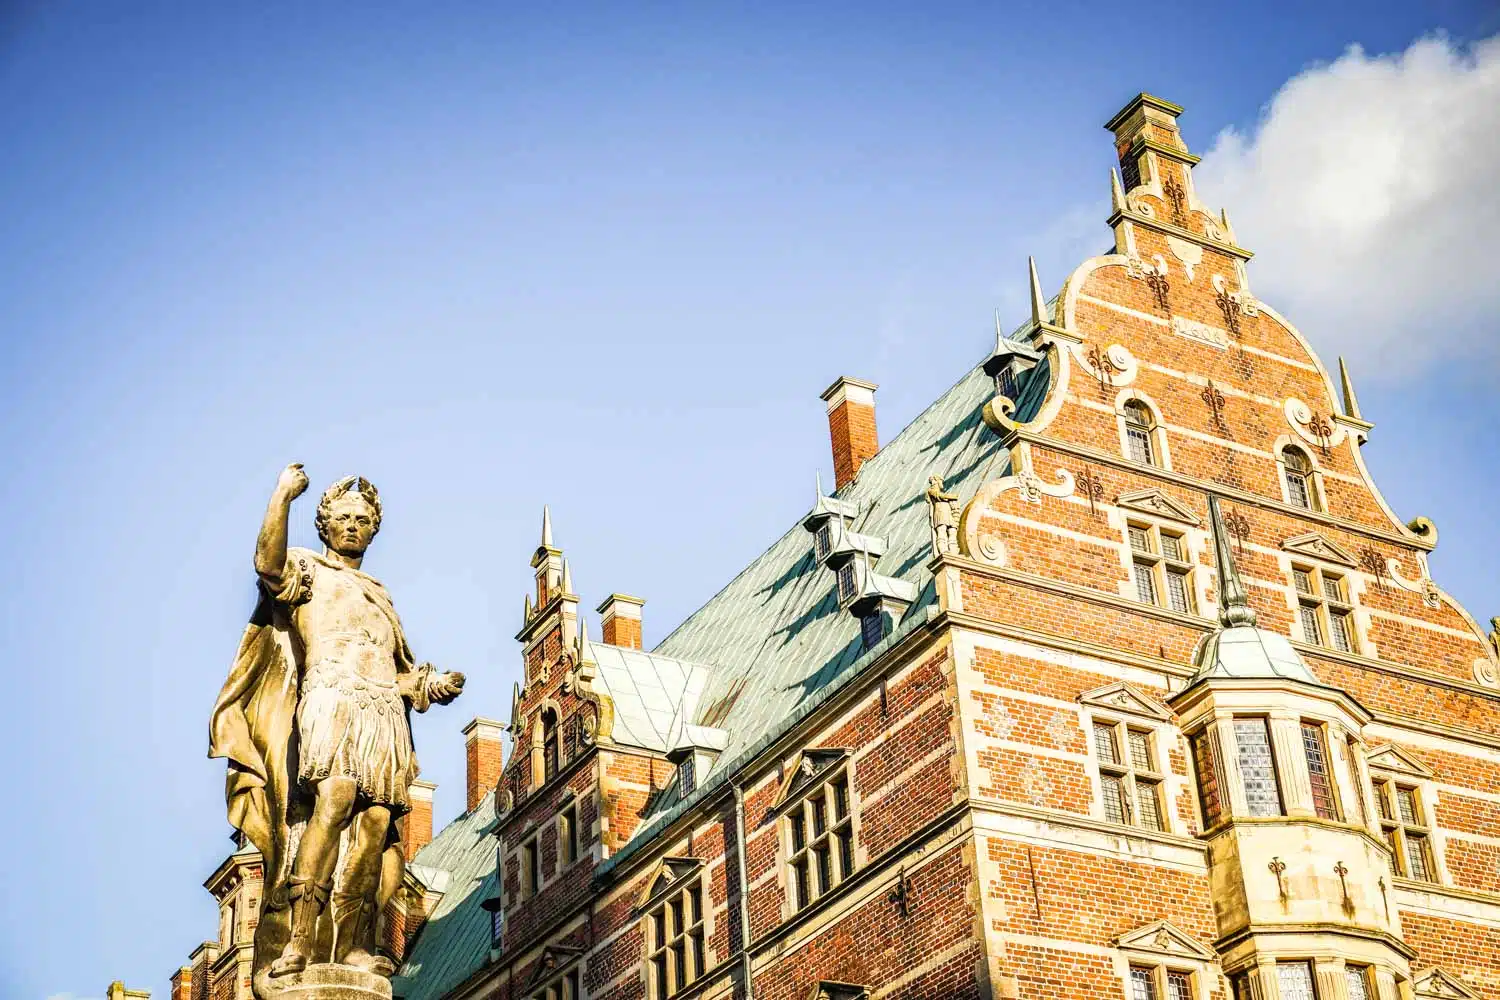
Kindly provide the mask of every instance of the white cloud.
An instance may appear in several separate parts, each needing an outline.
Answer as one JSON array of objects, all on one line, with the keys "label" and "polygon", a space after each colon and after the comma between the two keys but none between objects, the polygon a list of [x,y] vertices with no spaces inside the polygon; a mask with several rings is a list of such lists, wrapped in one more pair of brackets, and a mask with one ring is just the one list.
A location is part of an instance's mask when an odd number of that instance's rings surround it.
[{"label": "white cloud", "polygon": [[1398,55],[1369,56],[1355,45],[1330,64],[1314,66],[1288,81],[1271,100],[1251,134],[1224,130],[1193,175],[1201,198],[1211,206],[1227,206],[1239,243],[1258,254],[1250,265],[1251,288],[1306,334],[1323,355],[1344,354],[1362,379],[1411,377],[1436,362],[1472,361],[1497,356],[1500,339],[1500,35],[1463,48],[1440,36],[1420,40]]}]

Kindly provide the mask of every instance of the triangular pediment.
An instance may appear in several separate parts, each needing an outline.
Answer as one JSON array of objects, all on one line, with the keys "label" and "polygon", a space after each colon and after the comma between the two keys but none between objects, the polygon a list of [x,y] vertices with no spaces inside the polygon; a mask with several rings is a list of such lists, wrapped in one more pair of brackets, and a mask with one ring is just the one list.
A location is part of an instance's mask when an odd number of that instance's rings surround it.
[{"label": "triangular pediment", "polygon": [[851,751],[846,748],[821,748],[802,750],[793,760],[787,772],[772,808],[773,812],[796,800],[802,791],[819,783],[827,772],[850,756]]},{"label": "triangular pediment", "polygon": [[1159,489],[1152,488],[1118,495],[1116,502],[1117,506],[1174,520],[1195,526],[1201,525],[1201,518],[1185,505]]},{"label": "triangular pediment", "polygon": [[866,1000],[870,994],[867,986],[828,980],[824,980],[817,983],[811,993],[810,1000]]},{"label": "triangular pediment", "polygon": [[1175,957],[1205,962],[1216,961],[1216,956],[1212,950],[1196,941],[1191,935],[1166,920],[1160,920],[1120,936],[1117,940],[1117,946],[1123,950]]},{"label": "triangular pediment", "polygon": [[668,856],[661,859],[652,870],[645,882],[645,887],[637,899],[637,907],[643,909],[654,899],[682,881],[698,873],[704,865],[704,860],[699,858]]},{"label": "triangular pediment", "polygon": [[531,991],[578,959],[586,951],[583,947],[559,943],[544,946],[526,988],[527,993]]},{"label": "triangular pediment", "polygon": [[1415,996],[1426,998],[1449,998],[1449,1000],[1471,1000],[1478,997],[1478,993],[1438,966],[1415,973],[1413,980],[1413,991]]},{"label": "triangular pediment", "polygon": [[1161,721],[1171,721],[1173,713],[1158,701],[1125,682],[1116,682],[1081,694],[1078,699],[1082,703],[1115,712],[1139,716]]},{"label": "triangular pediment", "polygon": [[1346,550],[1317,531],[1286,539],[1281,543],[1284,550],[1351,567],[1357,566],[1357,560]]},{"label": "triangular pediment", "polygon": [[1367,767],[1385,771],[1408,774],[1417,777],[1428,779],[1433,777],[1434,772],[1412,754],[1392,744],[1384,744],[1371,749],[1366,757]]}]

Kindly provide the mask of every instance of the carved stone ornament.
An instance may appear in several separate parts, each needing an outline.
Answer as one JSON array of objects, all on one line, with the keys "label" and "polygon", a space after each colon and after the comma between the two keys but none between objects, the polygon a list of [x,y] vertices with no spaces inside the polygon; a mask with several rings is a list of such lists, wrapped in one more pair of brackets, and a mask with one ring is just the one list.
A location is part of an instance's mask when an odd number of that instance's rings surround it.
[{"label": "carved stone ornament", "polygon": [[1202,525],[1201,519],[1188,507],[1156,487],[1122,494],[1116,500],[1116,506],[1169,519],[1194,526]]},{"label": "carved stone ornament", "polygon": [[1117,947],[1122,951],[1165,955],[1201,962],[1213,962],[1216,958],[1214,952],[1200,943],[1187,932],[1168,921],[1159,920],[1122,935],[1116,939]]},{"label": "carved stone ornament", "polygon": [[1281,543],[1284,550],[1352,568],[1358,565],[1355,557],[1344,548],[1318,532],[1312,532],[1286,539]]},{"label": "carved stone ornament", "polygon": [[1388,578],[1401,589],[1422,595],[1424,605],[1430,608],[1438,608],[1441,604],[1441,595],[1434,581],[1427,577],[1416,580],[1409,579],[1402,574],[1400,560],[1391,557],[1386,563]]},{"label": "carved stone ornament", "polygon": [[953,554],[959,551],[957,534],[959,513],[958,495],[946,491],[945,484],[939,475],[930,475],[925,495],[929,510],[932,550],[934,555]]},{"label": "carved stone ornament", "polygon": [[1325,453],[1331,448],[1339,446],[1346,438],[1346,430],[1343,425],[1329,422],[1325,416],[1314,412],[1308,404],[1295,397],[1289,397],[1283,404],[1284,413],[1289,426],[1304,441],[1318,448]]},{"label": "carved stone ornament", "polygon": [[1229,292],[1228,287],[1228,279],[1220,274],[1215,274],[1211,280],[1213,289],[1234,304],[1242,315],[1251,317],[1259,315],[1258,301],[1242,286],[1239,291]]},{"label": "carved stone ornament", "polygon": [[1012,461],[1014,472],[1010,475],[985,483],[966,507],[961,518],[959,533],[963,554],[990,562],[997,562],[997,555],[1003,556],[1003,546],[997,546],[996,541],[981,544],[981,524],[990,505],[1005,492],[1015,489],[1027,503],[1041,503],[1043,497],[1065,498],[1075,494],[1076,482],[1072,473],[1063,468],[1056,468],[1057,483],[1051,484],[1042,479],[1032,468],[1030,447],[1024,444],[1015,450]]},{"label": "carved stone ornament", "polygon": [[1119,344],[1111,344],[1103,352],[1079,342],[1069,345],[1073,357],[1083,371],[1101,384],[1119,388],[1132,384],[1139,373],[1139,362],[1126,347]]},{"label": "carved stone ornament", "polygon": [[1226,330],[1201,322],[1174,315],[1171,321],[1171,329],[1174,334],[1223,350],[1229,348],[1230,336]]},{"label": "carved stone ornament", "polygon": [[1414,996],[1420,998],[1442,998],[1442,1000],[1477,1000],[1479,994],[1455,977],[1439,967],[1433,967],[1415,973],[1412,984]]},{"label": "carved stone ornament", "polygon": [[1193,281],[1195,269],[1202,262],[1203,250],[1201,245],[1175,236],[1167,235],[1166,240],[1169,249],[1182,265],[1189,283]]}]

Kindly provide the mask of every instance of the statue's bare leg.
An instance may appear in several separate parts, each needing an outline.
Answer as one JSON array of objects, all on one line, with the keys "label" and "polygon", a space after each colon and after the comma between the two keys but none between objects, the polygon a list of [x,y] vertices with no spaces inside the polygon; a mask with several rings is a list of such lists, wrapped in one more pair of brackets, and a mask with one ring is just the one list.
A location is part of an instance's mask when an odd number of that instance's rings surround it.
[{"label": "statue's bare leg", "polygon": [[281,954],[271,965],[268,973],[273,977],[301,971],[308,963],[311,941],[317,918],[329,900],[340,837],[351,819],[357,786],[353,779],[345,777],[329,777],[317,783],[313,813],[304,830],[291,875],[291,936]]},{"label": "statue's bare leg", "polygon": [[351,847],[340,890],[333,897],[333,915],[335,932],[334,961],[387,976],[394,972],[392,961],[377,953],[376,932],[378,914],[377,899],[387,836],[391,819],[388,806],[372,804],[360,811],[353,819]]}]

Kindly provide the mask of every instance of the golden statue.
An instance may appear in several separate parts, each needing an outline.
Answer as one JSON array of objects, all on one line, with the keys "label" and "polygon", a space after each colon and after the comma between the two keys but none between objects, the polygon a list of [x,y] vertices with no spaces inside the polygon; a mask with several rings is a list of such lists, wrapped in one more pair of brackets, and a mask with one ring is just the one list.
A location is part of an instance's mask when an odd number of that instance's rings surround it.
[{"label": "golden statue", "polygon": [[302,971],[311,962],[329,962],[389,977],[394,971],[391,961],[378,953],[375,937],[378,914],[400,882],[404,861],[394,820],[409,809],[408,787],[418,773],[408,712],[451,701],[462,691],[464,676],[415,663],[386,589],[361,569],[364,553],[381,525],[381,504],[375,487],[362,477],[343,478],[322,494],[315,521],[325,552],[287,547],[289,506],[309,485],[299,463],[282,470],[264,518],[254,557],[261,595],[212,716],[209,756],[228,759],[226,795],[229,819],[263,854],[266,883],[254,952],[255,992],[264,997],[273,978]]}]

